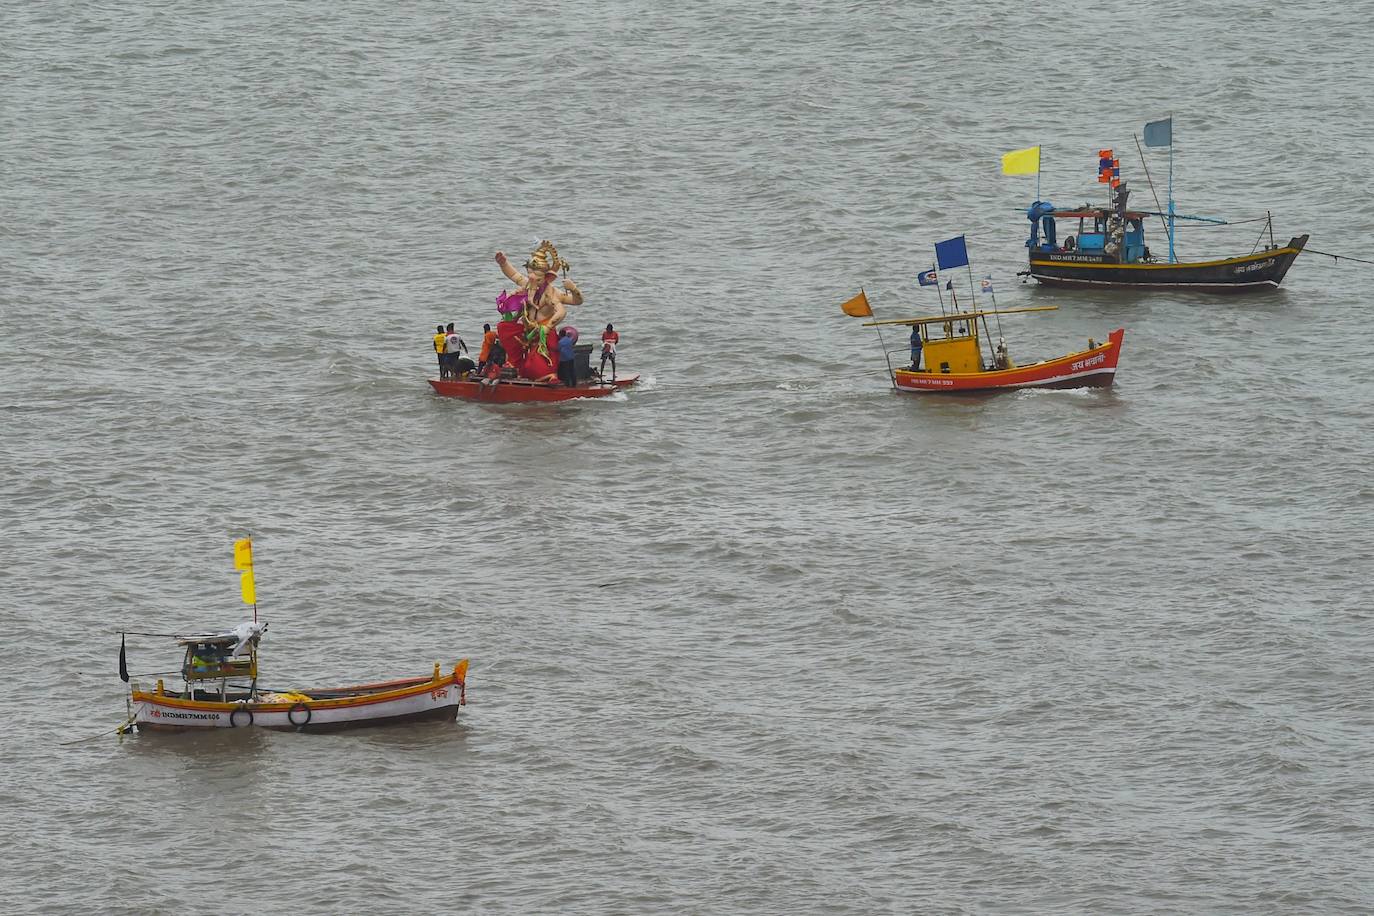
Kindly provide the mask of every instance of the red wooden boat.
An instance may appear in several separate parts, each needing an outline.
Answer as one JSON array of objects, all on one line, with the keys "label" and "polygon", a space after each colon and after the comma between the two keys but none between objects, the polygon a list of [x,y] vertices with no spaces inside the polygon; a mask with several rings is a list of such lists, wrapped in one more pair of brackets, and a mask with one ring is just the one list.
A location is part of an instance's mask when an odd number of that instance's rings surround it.
[{"label": "red wooden boat", "polygon": [[637,373],[610,380],[591,379],[572,388],[558,383],[549,383],[518,379],[480,380],[465,379],[453,380],[429,379],[429,383],[437,394],[492,403],[553,402],[584,398],[603,397],[633,385],[640,379]]}]

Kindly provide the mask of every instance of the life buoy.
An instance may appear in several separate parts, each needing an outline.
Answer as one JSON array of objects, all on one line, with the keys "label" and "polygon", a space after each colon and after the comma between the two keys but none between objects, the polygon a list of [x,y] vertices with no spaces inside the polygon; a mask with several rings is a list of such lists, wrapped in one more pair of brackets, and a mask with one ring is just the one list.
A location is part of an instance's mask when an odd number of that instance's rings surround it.
[{"label": "life buoy", "polygon": [[[288,710],[287,715],[290,724],[298,728],[302,728],[309,724],[313,716],[312,709],[303,702],[298,702]],[[296,721],[295,715],[298,710],[303,710],[305,713],[304,721]]]},{"label": "life buoy", "polygon": [[[232,728],[252,726],[254,720],[253,711],[245,705],[239,705],[231,712],[229,721]],[[236,718],[241,713],[246,714],[248,718],[244,726],[240,726]]]}]

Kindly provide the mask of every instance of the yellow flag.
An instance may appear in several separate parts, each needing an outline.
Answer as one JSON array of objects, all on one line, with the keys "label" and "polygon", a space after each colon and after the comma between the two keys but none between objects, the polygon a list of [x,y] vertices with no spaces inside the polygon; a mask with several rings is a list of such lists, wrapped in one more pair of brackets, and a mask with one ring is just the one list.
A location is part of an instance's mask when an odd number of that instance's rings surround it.
[{"label": "yellow flag", "polygon": [[254,574],[252,568],[247,568],[241,574],[241,591],[244,604],[252,605],[256,604],[255,583]]},{"label": "yellow flag", "polygon": [[842,309],[845,314],[854,317],[871,317],[873,314],[865,293],[862,289],[859,294],[842,304]]},{"label": "yellow flag", "polygon": [[1002,156],[1002,173],[1008,175],[1019,175],[1038,174],[1040,170],[1040,145],[1030,148],[1008,152]]},{"label": "yellow flag", "polygon": [[234,541],[234,564],[236,569],[243,570],[251,570],[253,567],[251,539],[246,538]]}]

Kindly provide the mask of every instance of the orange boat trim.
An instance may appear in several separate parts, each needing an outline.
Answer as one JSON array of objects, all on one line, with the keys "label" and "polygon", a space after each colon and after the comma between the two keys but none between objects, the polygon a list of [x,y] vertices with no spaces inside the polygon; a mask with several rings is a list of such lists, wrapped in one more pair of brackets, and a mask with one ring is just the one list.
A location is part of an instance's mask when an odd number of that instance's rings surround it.
[{"label": "orange boat trim", "polygon": [[229,712],[245,706],[251,710],[264,712],[287,711],[302,703],[309,709],[331,709],[360,707],[419,695],[449,686],[464,687],[466,665],[461,665],[463,671],[442,676],[439,680],[428,679],[414,686],[365,696],[275,703],[244,701],[222,702],[185,699],[141,691],[133,691],[130,698],[135,702],[148,702],[167,707],[197,710]]}]

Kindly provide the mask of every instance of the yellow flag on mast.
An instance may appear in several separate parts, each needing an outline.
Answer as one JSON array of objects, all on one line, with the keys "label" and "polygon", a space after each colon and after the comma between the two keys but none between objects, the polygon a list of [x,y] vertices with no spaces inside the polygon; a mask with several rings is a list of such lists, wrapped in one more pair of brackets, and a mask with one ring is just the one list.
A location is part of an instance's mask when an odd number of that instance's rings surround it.
[{"label": "yellow flag on mast", "polygon": [[241,571],[241,589],[242,599],[245,604],[256,605],[255,581],[253,569],[252,546],[250,537],[234,541],[234,562],[235,568]]},{"label": "yellow flag on mast", "polygon": [[873,313],[864,291],[861,289],[860,293],[842,304],[842,311],[847,315],[854,317],[871,317]]},{"label": "yellow flag on mast", "polygon": [[1041,147],[1037,145],[1030,148],[1008,152],[1002,156],[1002,173],[1006,175],[1021,175],[1038,174],[1040,170],[1040,155]]},{"label": "yellow flag on mast", "polygon": [[255,583],[253,570],[250,568],[245,570],[241,574],[241,590],[243,602],[248,605],[256,605]]}]

